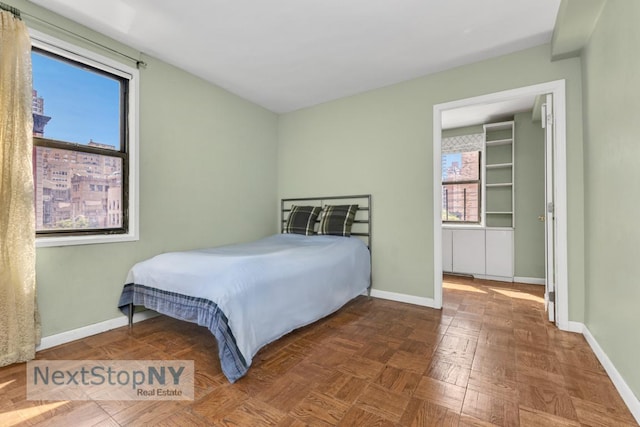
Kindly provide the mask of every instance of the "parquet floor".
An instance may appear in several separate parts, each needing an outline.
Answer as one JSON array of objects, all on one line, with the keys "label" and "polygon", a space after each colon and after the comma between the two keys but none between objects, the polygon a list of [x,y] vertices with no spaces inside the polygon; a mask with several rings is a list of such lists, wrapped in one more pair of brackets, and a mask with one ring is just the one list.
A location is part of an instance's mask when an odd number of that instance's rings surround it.
[{"label": "parquet floor", "polygon": [[195,401],[25,401],[25,363],[0,368],[0,425],[120,426],[137,425],[194,426],[202,425],[247,426],[275,425],[280,426],[494,426],[632,426],[637,425],[582,336],[558,331],[545,320],[542,301],[542,287],[445,277],[445,307],[442,311],[361,296],[330,317],[288,335],[259,351],[247,376],[232,385],[221,374],[213,337],[203,328],[161,316],[135,325],[131,331],[124,327],[38,353],[38,359],[194,359],[196,368]]}]

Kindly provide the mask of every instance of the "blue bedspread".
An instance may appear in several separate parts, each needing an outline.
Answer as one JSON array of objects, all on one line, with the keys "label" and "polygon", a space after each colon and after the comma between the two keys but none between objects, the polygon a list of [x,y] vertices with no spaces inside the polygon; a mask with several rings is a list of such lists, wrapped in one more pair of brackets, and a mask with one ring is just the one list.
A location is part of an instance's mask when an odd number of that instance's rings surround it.
[{"label": "blue bedspread", "polygon": [[239,350],[225,315],[214,302],[201,298],[182,295],[137,284],[130,283],[125,285],[120,298],[118,306],[125,315],[129,316],[129,304],[133,303],[136,306],[142,306],[155,311],[166,314],[178,319],[196,323],[201,326],[207,327],[217,340],[220,360],[224,375],[233,383],[246,374],[249,367]]},{"label": "blue bedspread", "polygon": [[217,339],[222,371],[231,383],[246,374],[254,356],[260,348],[294,329],[307,325],[337,310],[350,300],[365,292],[370,282],[370,258],[365,244],[360,239],[332,236],[306,236],[290,234],[280,234],[249,243],[206,249],[162,254],[137,264],[130,270],[118,306],[124,313],[128,314],[128,304],[140,305],[167,315],[207,327]]}]

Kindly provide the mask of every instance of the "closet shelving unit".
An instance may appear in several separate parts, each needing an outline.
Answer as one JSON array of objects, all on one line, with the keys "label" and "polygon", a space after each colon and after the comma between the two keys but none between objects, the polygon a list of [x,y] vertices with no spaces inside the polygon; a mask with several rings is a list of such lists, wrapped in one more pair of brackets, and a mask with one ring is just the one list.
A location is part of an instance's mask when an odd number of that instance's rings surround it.
[{"label": "closet shelving unit", "polygon": [[494,123],[484,125],[485,139],[485,189],[484,193],[485,201],[485,227],[499,227],[514,228],[515,224],[514,217],[515,206],[514,201],[514,121]]}]

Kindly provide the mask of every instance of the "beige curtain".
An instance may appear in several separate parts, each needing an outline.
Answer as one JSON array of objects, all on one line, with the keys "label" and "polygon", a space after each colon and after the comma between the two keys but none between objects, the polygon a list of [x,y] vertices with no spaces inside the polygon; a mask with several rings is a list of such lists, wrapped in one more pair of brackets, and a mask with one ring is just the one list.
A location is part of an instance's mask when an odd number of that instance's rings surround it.
[{"label": "beige curtain", "polygon": [[37,319],[35,273],[35,225],[32,156],[33,145],[32,134],[33,121],[31,108],[32,96],[32,84],[30,52],[31,48],[28,32],[25,24],[7,11],[0,13],[0,205],[0,366],[33,359],[35,355],[35,348],[39,340],[39,323]]}]

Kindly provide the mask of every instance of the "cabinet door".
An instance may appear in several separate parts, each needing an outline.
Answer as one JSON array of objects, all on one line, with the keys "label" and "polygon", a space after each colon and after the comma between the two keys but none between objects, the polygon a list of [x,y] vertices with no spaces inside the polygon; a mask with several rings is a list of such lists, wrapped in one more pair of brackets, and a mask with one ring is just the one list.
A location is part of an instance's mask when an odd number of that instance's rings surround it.
[{"label": "cabinet door", "polygon": [[457,273],[472,274],[476,274],[485,275],[485,230],[452,230],[453,236],[453,271]]},{"label": "cabinet door", "polygon": [[442,229],[442,268],[444,272],[453,272],[453,268],[452,237],[452,230],[448,229]]},{"label": "cabinet door", "polygon": [[513,237],[513,230],[494,230],[486,229],[486,275],[491,276],[496,276],[512,278],[514,274]]}]

